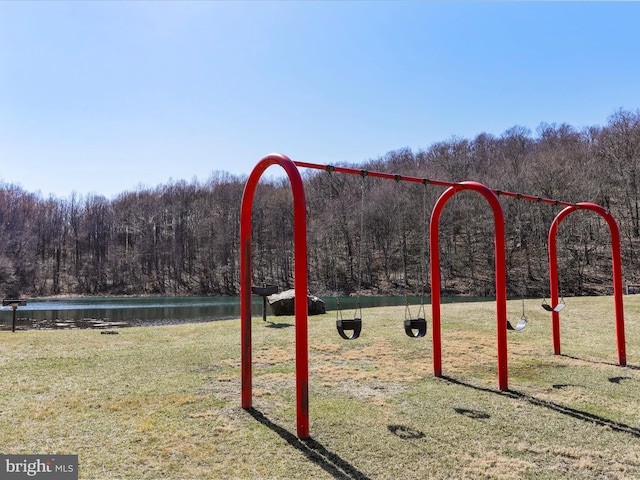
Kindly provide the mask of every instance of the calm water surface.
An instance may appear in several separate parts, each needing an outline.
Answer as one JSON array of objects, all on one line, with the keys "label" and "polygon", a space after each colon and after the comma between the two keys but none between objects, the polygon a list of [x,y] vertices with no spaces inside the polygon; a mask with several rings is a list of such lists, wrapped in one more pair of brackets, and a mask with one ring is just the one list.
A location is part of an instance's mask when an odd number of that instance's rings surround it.
[{"label": "calm water surface", "polygon": [[[154,325],[193,322],[204,322],[240,318],[240,297],[94,297],[87,298],[39,299],[27,300],[27,305],[17,309],[17,328],[67,328],[71,326],[88,327],[103,322],[110,322],[113,326],[132,325]],[[362,297],[360,301],[363,308],[385,306],[403,305],[405,301],[404,297]],[[0,329],[12,328],[12,311],[10,307],[1,307],[0,312]],[[357,299],[353,297],[340,298],[341,308],[346,309],[355,308]],[[252,312],[254,316],[262,316],[262,298],[254,297]],[[469,297],[445,297],[442,302],[459,301],[477,301],[481,299]],[[335,298],[324,298],[327,310],[335,310]],[[409,297],[409,302],[414,305],[420,303],[420,299],[416,297]],[[267,306],[267,314],[271,313]]]}]

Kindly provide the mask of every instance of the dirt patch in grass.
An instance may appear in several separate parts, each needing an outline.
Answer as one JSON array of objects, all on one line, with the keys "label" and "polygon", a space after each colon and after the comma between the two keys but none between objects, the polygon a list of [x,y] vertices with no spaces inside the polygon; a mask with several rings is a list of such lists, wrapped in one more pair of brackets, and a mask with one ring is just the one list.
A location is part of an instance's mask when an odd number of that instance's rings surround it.
[{"label": "dirt patch in grass", "polygon": [[342,352],[337,363],[334,354],[324,357],[317,355],[311,371],[319,376],[322,381],[336,380],[341,381],[360,381],[365,382],[369,381],[392,382],[412,382],[425,375],[427,363],[426,359],[418,359],[410,352],[400,350],[389,341],[382,339],[377,339],[371,345],[367,345],[361,348],[355,348]]},{"label": "dirt patch in grass", "polygon": [[268,348],[263,348],[258,350],[253,353],[253,361],[255,366],[268,366],[279,365],[296,360],[295,359],[295,355],[289,348],[289,350],[279,347],[272,347]]}]

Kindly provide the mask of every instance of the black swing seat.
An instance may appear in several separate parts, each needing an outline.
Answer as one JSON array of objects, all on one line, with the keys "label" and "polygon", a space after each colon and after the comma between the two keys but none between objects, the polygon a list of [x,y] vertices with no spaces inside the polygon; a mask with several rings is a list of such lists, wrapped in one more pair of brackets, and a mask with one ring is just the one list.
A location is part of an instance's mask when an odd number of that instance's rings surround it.
[{"label": "black swing seat", "polygon": [[527,320],[524,316],[520,318],[520,319],[515,326],[515,328],[507,319],[507,329],[510,330],[515,331],[519,331],[523,330],[526,326],[528,321]]},{"label": "black swing seat", "polygon": [[425,336],[427,329],[427,323],[425,318],[418,318],[416,319],[404,319],[404,326],[405,332],[409,337],[416,338],[420,338]]},{"label": "black swing seat", "polygon": [[[357,339],[361,333],[362,327],[362,322],[361,318],[356,318],[352,319],[340,319],[336,320],[336,327],[340,336],[344,339],[350,340]],[[345,333],[345,331],[352,331],[350,336]]]}]

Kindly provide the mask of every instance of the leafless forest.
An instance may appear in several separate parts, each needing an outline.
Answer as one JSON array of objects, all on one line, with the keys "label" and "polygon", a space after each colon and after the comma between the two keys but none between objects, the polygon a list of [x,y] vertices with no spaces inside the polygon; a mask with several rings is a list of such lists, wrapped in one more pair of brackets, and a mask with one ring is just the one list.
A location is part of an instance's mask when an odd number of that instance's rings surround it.
[{"label": "leafless forest", "polygon": [[[238,293],[239,210],[245,179],[217,171],[205,182],[180,182],[124,193],[111,200],[96,195],[46,199],[10,184],[0,183],[0,294],[7,296],[166,294],[170,295],[233,295]],[[481,134],[472,139],[453,138],[417,152],[403,148],[357,166],[364,169],[450,181],[476,180],[492,188],[572,202],[589,201],[605,206],[616,217],[621,233],[625,284],[640,283],[640,269],[635,252],[640,242],[640,111],[619,110],[609,117],[605,126],[578,128],[566,124],[540,125],[535,132],[516,126],[497,136]],[[313,293],[414,294],[429,293],[428,221],[433,205],[444,188],[318,171],[304,171],[308,211],[309,279]],[[448,294],[483,296],[493,294],[493,217],[485,199],[473,192],[461,192],[446,205],[441,221],[442,286]],[[501,197],[506,220],[508,285],[510,296],[548,295],[547,234],[551,221],[562,207]],[[564,221],[559,232],[560,289],[564,295],[611,294],[610,233],[603,219],[591,212],[576,212]],[[293,285],[292,199],[288,180],[261,181],[254,205],[254,283],[274,283],[286,288]],[[340,164],[340,158],[327,161]]]}]

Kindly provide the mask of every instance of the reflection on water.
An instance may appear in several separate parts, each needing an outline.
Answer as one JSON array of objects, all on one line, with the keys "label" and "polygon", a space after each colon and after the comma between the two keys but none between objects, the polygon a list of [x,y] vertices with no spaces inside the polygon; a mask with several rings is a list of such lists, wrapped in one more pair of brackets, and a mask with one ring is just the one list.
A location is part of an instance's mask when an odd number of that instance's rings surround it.
[{"label": "reflection on water", "polygon": [[[27,305],[17,309],[17,328],[47,328],[94,327],[106,328],[112,326],[135,325],[151,325],[236,319],[240,317],[240,297],[98,297],[96,298],[75,298],[27,300]],[[360,297],[361,308],[404,305],[405,297]],[[0,329],[11,329],[12,319],[12,311],[10,307],[0,308]],[[355,308],[358,299],[354,297],[340,297],[340,304],[343,309]],[[262,316],[262,298],[254,297],[252,307],[253,316]],[[478,301],[483,299],[468,297],[445,297],[442,302],[461,301]],[[328,310],[335,310],[336,298],[324,298]],[[420,303],[420,297],[408,297],[409,303],[414,305]]]},{"label": "reflection on water", "polygon": [[[98,320],[119,326],[123,324],[134,325],[151,325],[231,319],[239,317],[239,297],[110,297],[99,297],[95,298],[74,298],[35,300],[28,300],[26,306],[17,308],[17,326],[32,326],[32,328],[62,328],[71,324],[78,327],[91,326],[93,320]],[[0,322],[6,327],[12,324],[12,312],[10,308],[3,308],[0,312]],[[253,308],[254,315],[262,314],[262,300],[256,297]],[[103,327],[110,326],[103,323]]]}]

